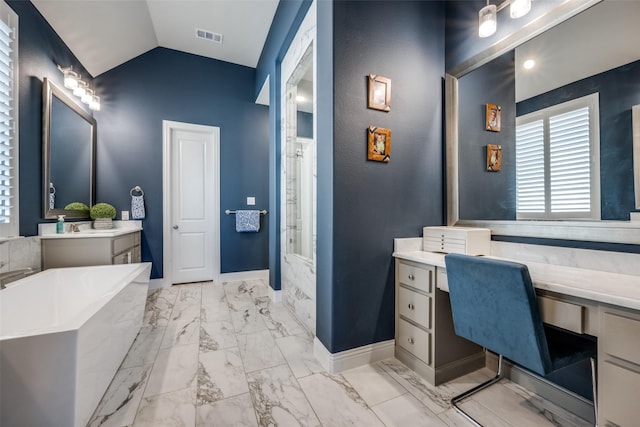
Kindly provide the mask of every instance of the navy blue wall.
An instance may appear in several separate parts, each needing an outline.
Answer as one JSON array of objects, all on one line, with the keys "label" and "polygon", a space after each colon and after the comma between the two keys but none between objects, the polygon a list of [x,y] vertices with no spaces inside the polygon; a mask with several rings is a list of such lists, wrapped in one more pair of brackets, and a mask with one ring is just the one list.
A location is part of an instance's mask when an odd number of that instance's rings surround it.
[{"label": "navy blue wall", "polygon": [[[326,150],[318,151],[318,251],[317,336],[332,353],[394,338],[394,296],[393,237],[420,236],[423,226],[443,224],[442,129],[442,79],[444,72],[444,4],[440,2],[382,1],[373,3],[357,1],[333,2],[333,110],[333,158],[329,159]],[[370,124],[391,129],[391,163],[372,162],[366,160],[366,129]],[[391,112],[387,113],[366,108],[368,73],[378,74],[392,79]],[[324,208],[319,207],[325,196],[326,184],[332,180],[324,174],[332,172],[333,216],[332,224],[324,224]],[[319,12],[319,29],[325,20],[324,9]],[[319,133],[318,147],[329,144]],[[324,45],[318,42],[319,55],[324,58]],[[332,250],[327,251],[326,237],[331,239]],[[324,94],[328,88],[319,85],[318,92]],[[378,23],[384,17],[383,31]]]},{"label": "navy blue wall", "polygon": [[256,68],[254,95],[257,98],[266,78],[269,77],[269,92],[270,96],[269,121],[269,204],[268,226],[271,238],[269,242],[269,285],[276,290],[281,290],[280,249],[280,166],[280,118],[281,114],[280,93],[280,65],[288,48],[311,4],[312,0],[280,0],[262,52]]},{"label": "navy blue wall", "polygon": [[162,120],[168,120],[220,127],[221,136],[220,209],[221,273],[268,268],[268,244],[269,230],[266,226],[257,234],[235,232],[234,217],[225,215],[224,209],[240,209],[246,206],[246,196],[256,196],[256,208],[263,209],[267,207],[269,192],[267,181],[269,144],[268,111],[266,107],[254,104],[255,69],[162,48],[156,48],[96,78],[96,83],[103,95],[101,111],[95,115],[98,123],[97,176],[97,202],[111,202],[118,211],[130,209],[129,189],[138,184],[145,190],[146,218],[143,222],[143,261],[153,261],[152,278],[161,277],[163,269],[162,230],[163,217],[162,206]]},{"label": "navy blue wall", "polygon": [[629,220],[629,212],[635,210],[633,167],[633,140],[631,107],[640,103],[640,60],[630,64],[590,77],[518,103],[516,107],[518,116],[564,102],[594,93],[599,92],[600,130],[600,147],[601,219],[606,220]]},{"label": "navy blue wall", "polygon": [[[515,73],[513,52],[509,52],[459,79],[459,164],[460,218],[469,219],[498,220],[516,220],[515,177],[515,107]],[[486,144],[496,144],[502,146],[502,164],[506,166],[499,172],[490,172],[486,170]],[[501,113],[501,132],[485,131],[486,103],[496,104],[503,107]]]},{"label": "navy blue wall", "polygon": [[57,65],[70,66],[80,73],[83,79],[92,85],[92,79],[77,59],[30,2],[26,1],[6,1],[19,17],[19,165],[20,234],[21,236],[38,235],[37,224],[45,221],[43,217],[42,162],[42,102],[43,78],[47,78],[64,90],[62,73],[57,69]]}]

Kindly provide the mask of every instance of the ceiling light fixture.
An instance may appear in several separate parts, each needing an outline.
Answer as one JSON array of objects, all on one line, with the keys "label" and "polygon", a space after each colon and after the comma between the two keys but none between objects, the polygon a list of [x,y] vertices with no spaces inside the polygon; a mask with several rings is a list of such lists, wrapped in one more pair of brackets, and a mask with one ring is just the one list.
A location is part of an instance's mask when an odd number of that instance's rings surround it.
[{"label": "ceiling light fixture", "polygon": [[526,59],[523,64],[523,68],[528,70],[534,68],[535,64],[535,61],[532,59]]},{"label": "ceiling light fixture", "polygon": [[80,98],[83,103],[88,104],[89,109],[96,111],[100,111],[100,97],[95,95],[94,90],[90,88],[88,84],[81,79],[79,74],[73,71],[72,67],[62,67],[58,64],[57,68],[64,74],[64,86],[67,88],[72,90],[74,95]]},{"label": "ceiling light fixture", "polygon": [[497,13],[510,5],[510,14],[511,18],[519,18],[526,15],[531,9],[531,0],[506,0],[499,5],[494,5],[490,4],[490,0],[487,0],[487,5],[479,10],[479,22],[478,33],[479,37],[484,38],[491,36],[497,31]]}]

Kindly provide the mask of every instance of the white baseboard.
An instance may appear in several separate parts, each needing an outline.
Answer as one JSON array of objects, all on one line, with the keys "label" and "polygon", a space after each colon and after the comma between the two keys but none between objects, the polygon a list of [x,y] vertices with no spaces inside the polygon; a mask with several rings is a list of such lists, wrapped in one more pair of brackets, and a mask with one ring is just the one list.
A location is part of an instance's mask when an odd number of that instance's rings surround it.
[{"label": "white baseboard", "polygon": [[222,282],[240,281],[249,280],[265,280],[268,285],[269,277],[269,270],[268,269],[264,270],[257,270],[237,272],[228,273],[224,273],[220,274],[219,280]]},{"label": "white baseboard", "polygon": [[282,296],[284,291],[280,290],[274,290],[273,288],[269,287],[269,295],[272,302],[277,303],[282,302],[283,298]]},{"label": "white baseboard", "polygon": [[330,353],[318,338],[314,337],[314,355],[326,371],[330,373],[338,373],[343,371],[349,369],[386,359],[394,356],[395,340],[389,340],[368,345],[336,353]]},{"label": "white baseboard", "polygon": [[170,287],[171,285],[168,281],[163,278],[158,278],[160,279],[151,279],[149,282],[149,289],[157,289],[161,288]]}]

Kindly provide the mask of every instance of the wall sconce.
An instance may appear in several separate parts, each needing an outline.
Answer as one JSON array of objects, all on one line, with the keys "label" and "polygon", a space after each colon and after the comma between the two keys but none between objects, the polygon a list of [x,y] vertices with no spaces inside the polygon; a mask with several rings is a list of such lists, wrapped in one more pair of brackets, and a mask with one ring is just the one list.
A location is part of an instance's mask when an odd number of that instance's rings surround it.
[{"label": "wall sconce", "polygon": [[524,16],[531,10],[531,0],[506,0],[498,6],[490,4],[490,0],[487,0],[487,5],[479,11],[479,26],[478,33],[479,37],[484,38],[491,36],[496,32],[497,26],[497,13],[503,9],[510,5],[510,17],[514,19]]},{"label": "wall sconce", "polygon": [[80,101],[88,105],[89,109],[96,111],[100,111],[100,97],[95,95],[94,90],[90,88],[88,84],[81,79],[79,74],[73,71],[72,67],[62,67],[58,64],[57,68],[64,74],[64,86],[67,88],[72,90],[74,95],[80,98]]}]

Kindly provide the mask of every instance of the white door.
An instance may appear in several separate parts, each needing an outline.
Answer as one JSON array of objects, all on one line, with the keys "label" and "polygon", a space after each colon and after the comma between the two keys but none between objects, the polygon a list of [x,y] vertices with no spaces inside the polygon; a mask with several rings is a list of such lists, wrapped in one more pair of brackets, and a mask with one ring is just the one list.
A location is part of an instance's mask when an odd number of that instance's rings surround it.
[{"label": "white door", "polygon": [[168,258],[170,263],[169,269],[172,284],[213,280],[219,272],[215,270],[219,263],[216,247],[219,247],[219,228],[217,218],[217,209],[219,197],[218,178],[218,165],[219,128],[182,124],[177,124],[169,129],[169,145],[168,150],[170,167],[170,203],[169,212],[170,254]]}]

